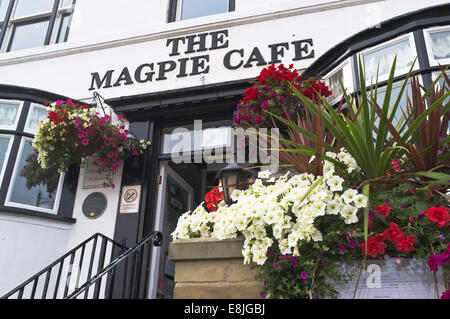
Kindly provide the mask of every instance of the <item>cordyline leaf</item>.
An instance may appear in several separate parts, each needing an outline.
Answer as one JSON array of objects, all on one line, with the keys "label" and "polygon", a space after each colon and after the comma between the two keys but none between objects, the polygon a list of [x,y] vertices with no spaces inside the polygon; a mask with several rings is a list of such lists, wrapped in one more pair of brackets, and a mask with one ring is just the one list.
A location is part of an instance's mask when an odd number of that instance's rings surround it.
[{"label": "cordyline leaf", "polygon": [[[447,136],[438,142],[437,147],[440,148],[445,145],[449,143],[450,143],[450,135]],[[419,152],[419,156],[420,154],[421,156],[425,154],[431,150],[432,146],[428,146]],[[406,164],[406,161],[405,162]]]},{"label": "cordyline leaf", "polygon": [[[375,145],[375,156],[379,157],[384,147],[387,136],[388,129],[386,126],[386,118],[387,120],[390,105],[390,101],[395,72],[397,57],[395,57],[393,64],[391,68],[390,74],[386,88],[385,95],[381,111],[381,114],[378,115],[380,119],[379,124],[377,128],[377,135]],[[371,96],[372,101],[376,101],[376,96]],[[372,107],[372,111],[376,112],[376,108]]]},{"label": "cordyline leaf", "polygon": [[[435,105],[435,107],[423,121],[418,125],[418,129],[414,132],[408,142],[415,145],[419,156],[424,164],[423,168],[416,164],[419,169],[430,169],[436,166],[438,159],[438,150],[442,145],[439,141],[440,134],[446,135],[447,133],[449,115],[448,110],[448,103],[443,107],[439,102],[444,95],[446,82],[441,89],[435,87],[438,81],[434,81],[427,91],[419,82],[414,75],[411,82],[412,94],[413,99],[407,98],[407,102],[406,115],[407,119],[402,127],[415,125],[415,121],[427,110],[425,97],[430,105]],[[421,90],[426,91],[424,95],[421,94]],[[417,162],[415,156],[413,161]],[[405,162],[410,163],[409,159]]]},{"label": "cordyline leaf", "polygon": [[[332,133],[344,148],[354,157],[358,164],[364,171],[368,172],[367,165],[370,165],[367,153],[364,153],[361,148],[361,146],[355,138],[345,120],[344,121],[345,115],[341,113],[337,113],[334,109],[324,98],[320,96],[324,105],[326,109],[322,114],[323,122],[325,125]],[[317,105],[310,103],[308,105],[312,110],[316,114],[318,114],[318,109]],[[298,92],[298,96],[302,98],[308,99],[302,95],[301,92]]]},{"label": "cordyline leaf", "polygon": [[[365,244],[366,248],[365,250],[367,255],[368,248],[367,250],[367,247],[368,239],[369,211],[369,199],[367,205],[364,209],[364,232]],[[370,184],[368,183],[363,186],[363,195],[367,197],[368,200],[370,197]]]},{"label": "cordyline leaf", "polygon": [[307,191],[304,196],[300,199],[298,206],[300,207],[300,206],[305,199],[311,194],[316,187],[323,183],[323,176],[319,178],[313,183],[313,184]]},{"label": "cordyline leaf", "polygon": [[447,86],[450,86],[450,81],[446,73],[448,68],[450,67],[450,66],[447,66],[444,68],[440,65],[441,72],[433,82],[431,86],[426,90],[423,96],[423,99],[426,99],[429,95],[430,93],[442,77],[444,77],[445,80],[445,84],[446,82]]},{"label": "cordyline leaf", "polygon": [[322,107],[319,105],[318,111],[317,124],[316,136],[315,149],[315,176],[322,175],[322,162],[321,155],[323,152],[323,129],[321,111]]},{"label": "cordyline leaf", "polygon": [[[436,108],[443,103],[443,101],[449,97],[450,95],[450,91],[448,91],[424,111],[420,114],[417,117],[410,126],[409,126],[407,131],[403,134],[402,139],[405,142],[409,140],[414,132],[416,131],[418,127],[430,114]],[[447,103],[445,107],[443,107],[441,113],[444,112],[444,114],[450,110],[450,103]]]},{"label": "cordyline leaf", "polygon": [[448,184],[450,183],[450,174],[448,174],[437,172],[428,172],[423,171],[419,172],[416,172],[413,174],[429,178],[435,180],[435,182],[441,183]]},{"label": "cordyline leaf", "polygon": [[[374,146],[372,142],[373,134],[372,132],[373,122],[370,117],[370,112],[369,101],[365,84],[365,73],[362,64],[361,55],[359,58],[360,78],[362,106],[361,116],[362,116],[362,126],[361,134],[365,142],[365,147],[368,151],[367,156],[368,164],[370,170],[375,171],[375,151]],[[394,62],[395,66],[396,59],[395,57]]]},{"label": "cordyline leaf", "polygon": [[392,147],[386,147],[381,154],[379,158],[378,172],[378,176],[380,176],[384,175],[390,164],[390,160],[397,154],[399,150],[403,150],[408,151],[407,149],[402,146],[396,146]]},{"label": "cordyline leaf", "polygon": [[[425,169],[425,164],[419,154],[417,150],[413,144],[403,142],[400,135],[392,124],[390,120],[386,118],[385,119],[385,123],[393,137],[394,141],[408,150],[409,154],[413,157],[414,163],[417,168],[422,170]],[[381,114],[382,110],[381,109],[376,102],[377,101],[373,101],[373,105],[374,104],[376,108],[377,113],[381,118]]]},{"label": "cordyline leaf", "polygon": [[[265,112],[269,114],[282,122],[287,125],[293,130],[299,132],[308,138],[312,141],[316,141],[316,137],[317,138],[315,134],[309,131],[302,128],[296,124],[291,121],[289,121],[269,111],[265,110]],[[323,147],[328,151],[334,152],[334,147],[324,142]]]},{"label": "cordyline leaf", "polygon": [[[313,156],[315,156],[315,150],[311,149],[312,148],[307,148],[303,146],[304,147],[300,149],[294,148],[296,149],[276,149],[280,152],[284,152],[293,153],[303,154]],[[331,162],[337,166],[338,166],[344,169],[348,167],[343,163],[336,160],[326,155],[322,154],[322,159]]]}]

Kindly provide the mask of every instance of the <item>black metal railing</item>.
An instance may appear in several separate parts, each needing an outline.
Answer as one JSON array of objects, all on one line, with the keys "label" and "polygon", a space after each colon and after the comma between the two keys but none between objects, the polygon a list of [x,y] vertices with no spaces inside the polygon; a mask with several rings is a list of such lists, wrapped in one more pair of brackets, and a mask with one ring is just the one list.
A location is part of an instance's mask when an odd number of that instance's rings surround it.
[{"label": "black metal railing", "polygon": [[94,289],[93,294],[88,297],[91,299],[98,299],[102,298],[107,299],[135,299],[147,297],[147,286],[150,268],[149,264],[152,246],[161,246],[162,240],[162,232],[156,231],[150,234],[134,246],[125,251],[117,257],[107,266],[101,270],[94,276],[88,280],[81,286],[65,298],[68,299],[76,299],[80,297],[84,294],[84,297],[88,296],[90,287],[94,285]]},{"label": "black metal railing", "polygon": [[45,268],[2,297],[0,299],[10,299],[14,298],[21,299],[59,299],[66,298],[71,293],[79,288],[79,283],[88,281],[105,267],[105,262],[108,258],[111,261],[128,248],[123,245],[99,233],[97,233],[89,238],[79,245],[74,248]]}]

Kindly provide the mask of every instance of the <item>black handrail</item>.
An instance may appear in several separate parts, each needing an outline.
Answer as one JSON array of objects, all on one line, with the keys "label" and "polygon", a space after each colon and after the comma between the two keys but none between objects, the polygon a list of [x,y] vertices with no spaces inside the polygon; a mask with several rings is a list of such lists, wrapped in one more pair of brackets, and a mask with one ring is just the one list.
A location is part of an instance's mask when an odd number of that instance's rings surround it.
[{"label": "black handrail", "polygon": [[[111,263],[100,271],[94,276],[88,280],[80,287],[72,292],[66,299],[74,299],[81,295],[84,291],[86,297],[90,286],[95,285],[93,299],[98,299],[100,296],[100,291],[103,277],[108,274],[107,283],[109,286],[104,291],[108,290],[105,296],[106,300],[112,298],[114,291],[116,292],[122,291],[122,295],[121,298],[127,298],[134,299],[139,297],[140,286],[140,282],[142,274],[142,269],[146,269],[148,272],[148,267],[142,267],[142,262],[147,251],[147,261],[150,254],[150,250],[151,246],[161,246],[162,240],[162,233],[158,231],[154,231],[133,247],[124,252],[113,260],[112,259]],[[123,264],[123,270],[122,274],[123,278],[119,283],[122,286],[116,286],[116,274],[119,270],[117,269]],[[128,261],[132,258],[132,266],[128,270]],[[129,291],[128,298],[126,295],[126,289],[128,285]],[[129,272],[131,276],[127,276]]]},{"label": "black handrail", "polygon": [[[87,247],[92,241],[92,248],[90,251],[91,257],[89,261],[89,272],[87,276],[87,280],[91,279],[92,271],[92,267],[96,261],[98,265],[98,271],[102,269],[105,260],[107,247],[110,247],[111,256],[111,260],[115,257],[114,254],[120,253],[127,249],[124,245],[117,242],[100,233],[96,233],[46,267],[14,289],[3,296],[0,299],[7,299],[18,293],[17,297],[18,299],[27,298],[32,299],[36,298],[37,287],[38,287],[40,277],[45,275],[45,281],[40,295],[42,299],[46,299],[49,288],[53,287],[53,294],[51,298],[56,299],[61,291],[60,290],[61,277],[63,273],[64,264],[66,259],[70,256],[69,267],[66,273],[66,279],[63,283],[66,285],[62,294],[64,298],[69,294],[69,287],[68,283],[73,273],[73,269],[76,255],[80,251],[78,263],[78,275],[75,286],[75,291],[78,287],[80,276],[82,272],[84,259]],[[55,284],[51,285],[50,281],[53,267],[59,266]],[[31,293],[29,297],[24,297],[25,288],[32,283]],[[101,249],[100,256],[96,257],[96,249],[99,238],[101,241]]]}]

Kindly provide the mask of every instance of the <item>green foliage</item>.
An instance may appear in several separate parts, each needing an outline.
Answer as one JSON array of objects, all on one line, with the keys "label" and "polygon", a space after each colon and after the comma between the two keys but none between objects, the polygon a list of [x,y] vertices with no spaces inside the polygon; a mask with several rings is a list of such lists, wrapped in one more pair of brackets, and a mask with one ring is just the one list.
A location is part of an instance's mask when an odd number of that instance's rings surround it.
[{"label": "green foliage", "polygon": [[336,216],[326,216],[317,227],[323,232],[323,241],[315,242],[299,241],[299,256],[281,255],[277,247],[270,248],[269,257],[263,266],[254,265],[256,273],[256,278],[264,282],[263,290],[265,298],[278,299],[303,299],[328,297],[329,298],[338,298],[339,294],[334,286],[334,282],[346,282],[353,279],[356,274],[342,270],[343,263],[351,264],[361,257],[361,250],[356,246],[362,242],[362,232],[353,225],[346,225]]}]

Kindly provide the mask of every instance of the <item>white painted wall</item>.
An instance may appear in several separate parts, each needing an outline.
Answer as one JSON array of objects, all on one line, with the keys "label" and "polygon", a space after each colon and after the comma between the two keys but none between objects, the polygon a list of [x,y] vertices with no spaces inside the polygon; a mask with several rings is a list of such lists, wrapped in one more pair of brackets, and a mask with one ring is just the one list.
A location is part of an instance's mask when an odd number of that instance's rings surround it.
[{"label": "white painted wall", "polygon": [[8,292],[30,277],[67,251],[67,245],[71,228],[70,224],[39,218],[0,212],[0,296]]},{"label": "white painted wall", "polygon": [[[114,238],[115,223],[120,192],[120,187],[114,188],[82,189],[85,171],[81,169],[79,177],[78,186],[73,215],[76,220],[75,224],[22,215],[11,214],[6,212],[0,212],[0,296],[8,292],[85,240],[96,233],[101,233],[110,238]],[[82,214],[82,204],[85,198],[93,192],[102,192],[108,199],[106,211],[97,219],[89,219]],[[121,166],[114,179],[114,184],[120,185],[122,170]],[[63,274],[67,270],[68,262],[66,262]],[[98,255],[100,247],[100,242],[97,247]],[[52,274],[56,276],[55,268]],[[87,276],[84,272],[81,276]],[[41,285],[45,277],[42,277]]]},{"label": "white painted wall", "polygon": [[[229,50],[245,48],[247,58],[254,46],[259,46],[266,59],[270,59],[268,44],[311,38],[313,39],[316,58],[341,41],[372,24],[404,13],[431,5],[446,2],[441,0],[418,1],[406,0],[395,0],[370,2],[358,0],[336,1],[316,7],[300,8],[279,13],[247,18],[233,18],[236,12],[167,24],[160,24],[154,29],[147,29],[147,34],[137,37],[99,43],[109,38],[100,30],[118,30],[117,34],[127,29],[117,17],[118,6],[105,6],[109,10],[117,9],[115,15],[101,14],[99,5],[105,1],[81,1],[75,11],[74,20],[80,19],[79,30],[73,29],[71,35],[74,39],[65,44],[50,46],[44,49],[40,48],[7,53],[0,56],[0,82],[43,89],[80,99],[92,97],[92,93],[89,89],[91,82],[91,72],[102,73],[115,68],[117,77],[124,66],[129,67],[132,73],[139,64],[169,60],[170,49],[166,46],[167,39],[178,36],[225,29],[229,30],[229,48],[209,51],[211,68],[209,74],[181,78],[177,78],[174,70],[168,80],[103,89],[98,92],[106,98],[132,95],[234,80],[254,77],[262,67],[246,68],[235,70],[228,70],[223,67],[223,57]],[[149,9],[147,4],[139,11],[134,6],[135,17],[127,19],[127,9],[119,8],[126,21],[143,21],[138,13]],[[296,68],[304,70],[314,59],[294,62]],[[283,61],[287,64],[291,63],[292,53],[291,49]],[[366,3],[361,5],[338,7],[349,3]],[[196,56],[200,54],[182,55],[176,58]],[[100,34],[95,43],[90,45],[96,34]],[[272,6],[271,10],[279,10],[281,6]],[[117,21],[118,29],[111,24]],[[325,8],[330,9],[323,11],[313,11]],[[244,10],[248,14],[256,12]]]}]

